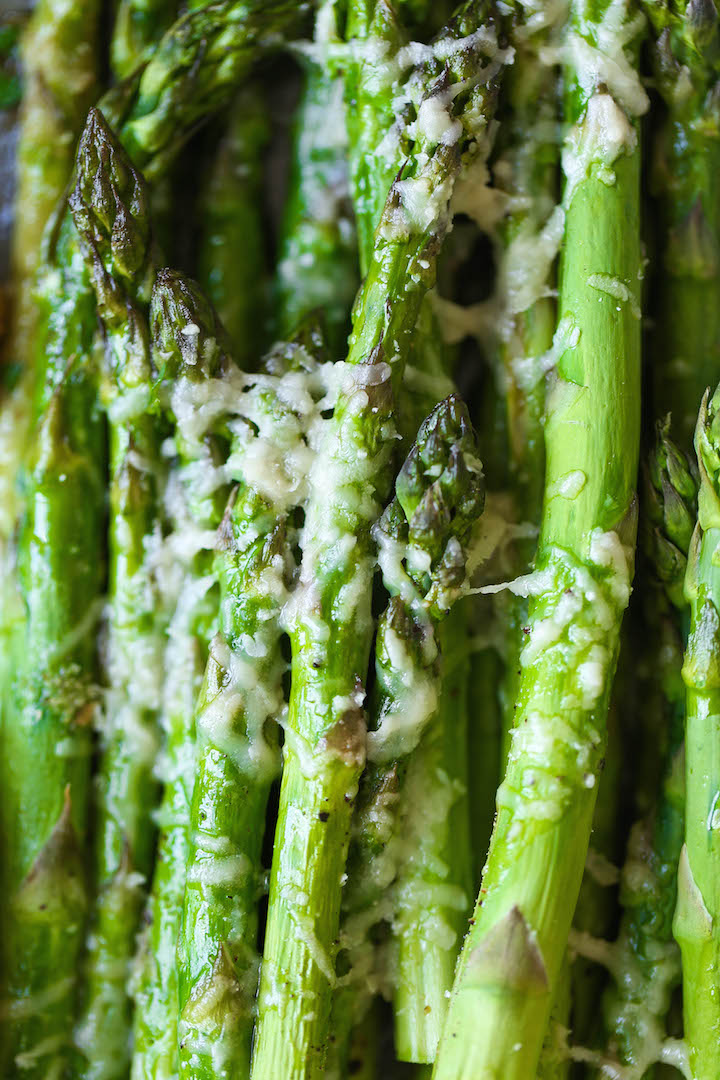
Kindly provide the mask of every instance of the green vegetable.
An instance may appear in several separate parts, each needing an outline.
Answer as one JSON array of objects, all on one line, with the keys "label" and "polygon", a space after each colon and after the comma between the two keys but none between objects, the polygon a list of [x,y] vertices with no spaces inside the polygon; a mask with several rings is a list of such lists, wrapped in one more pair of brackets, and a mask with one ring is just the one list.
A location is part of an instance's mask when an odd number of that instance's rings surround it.
[{"label": "green vegetable", "polygon": [[[652,51],[655,85],[663,100],[652,151],[651,189],[656,198],[659,236],[658,272],[653,275],[652,314],[654,319],[652,376],[653,416],[661,416],[672,409],[675,436],[682,450],[689,452],[700,399],[707,386],[720,378],[720,315],[714,302],[720,270],[720,201],[713,192],[720,163],[720,22],[716,5],[702,0],[660,0],[656,3],[645,0],[642,5],[654,34]],[[676,91],[682,80],[682,94]]]},{"label": "green vegetable", "polygon": [[153,770],[158,747],[164,622],[161,598],[151,544],[160,534],[161,427],[148,410],[151,385],[150,349],[142,302],[148,291],[150,270],[147,191],[142,177],[135,171],[97,110],[91,110],[78,150],[76,184],[69,203],[93,284],[105,333],[101,401],[109,419],[110,459],[109,591],[107,640],[103,655],[107,690],[101,725],[101,743],[97,785],[98,804],[94,819],[95,843],[94,883],[98,894],[89,927],[87,986],[77,1041],[87,1063],[77,1072],[100,1080],[124,1077],[129,1063],[130,1004],[127,984],[144,895],[143,885],[151,873],[154,851],[154,829],[151,816],[158,795]]},{"label": "green vegetable", "polygon": [[113,70],[116,76],[121,79],[132,75],[138,66],[149,59],[158,40],[172,24],[177,15],[178,3],[174,0],[118,0],[116,10],[110,49]]},{"label": "green vegetable", "polygon": [[257,86],[251,84],[239,93],[231,105],[225,133],[220,141],[200,198],[201,235],[198,256],[198,276],[230,337],[236,363],[247,370],[256,370],[263,350],[268,285],[265,264],[266,260],[261,209],[263,176],[262,172],[263,158],[269,134],[266,108]]},{"label": "green vegetable", "polygon": [[657,425],[657,435],[645,478],[645,499],[640,522],[647,573],[645,603],[652,634],[651,647],[660,665],[659,709],[664,725],[655,735],[661,742],[665,765],[655,800],[644,818],[632,826],[620,892],[623,915],[615,949],[618,957],[612,969],[616,985],[605,996],[605,1012],[609,1055],[643,1075],[656,1059],[673,988],[679,978],[679,959],[671,933],[677,893],[677,870],[684,834],[684,747],[685,693],[681,675],[683,643],[687,635],[688,612],[683,590],[687,558],[696,513],[697,477],[693,466],[670,440],[668,419]]},{"label": "green vegetable", "polygon": [[[190,816],[195,773],[195,708],[202,682],[209,646],[217,621],[217,585],[211,549],[230,492],[227,483],[207,486],[207,476],[224,460],[227,442],[222,415],[210,431],[190,427],[180,402],[173,398],[173,388],[194,383],[202,385],[229,369],[226,338],[214,312],[197,286],[177,273],[164,269],[157,272],[152,292],[150,319],[153,362],[161,377],[156,392],[164,412],[175,423],[174,450],[168,483],[171,534],[165,542],[181,575],[174,588],[174,608],[169,621],[165,665],[166,678],[161,719],[165,737],[162,755],[156,771],[165,784],[159,811],[160,836],[147,916],[148,928],[140,946],[133,991],[135,1013],[132,1076],[135,1080],[168,1080],[178,1076],[177,1026],[178,1012],[176,950],[182,915],[187,862],[191,851]],[[190,324],[198,327],[197,336],[182,333]]]},{"label": "green vegetable", "polygon": [[[479,900],[458,967],[449,1012],[434,1071],[437,1080],[456,1080],[494,1073],[506,1080],[524,1080],[536,1070],[587,852],[604,739],[605,721],[622,617],[629,595],[635,525],[634,490],[639,444],[639,159],[636,120],[647,102],[639,81],[631,77],[614,90],[585,82],[581,68],[568,70],[568,131],[563,162],[566,175],[564,248],[560,274],[559,323],[563,337],[555,388],[547,406],[545,500],[535,575],[525,583],[531,594],[513,738]],[[599,33],[610,34],[633,72],[635,44],[641,25],[631,4],[594,4],[591,17],[583,4],[571,5],[573,30],[586,45],[597,45]]]},{"label": "green vegetable", "polygon": [[687,691],[685,746],[685,842],[680,856],[673,932],[682,952],[684,1026],[692,1075],[703,1079],[717,1072],[718,1045],[715,1033],[720,1022],[717,988],[720,959],[718,951],[717,846],[714,833],[714,808],[717,790],[715,713],[718,690],[716,659],[720,598],[714,552],[719,538],[720,518],[718,496],[717,392],[711,399],[707,392],[698,417],[695,442],[700,474],[697,521],[690,548],[684,589],[691,608],[691,626],[682,672]]},{"label": "green vegetable", "polygon": [[[280,332],[286,337],[310,311],[322,311],[331,356],[338,358],[345,350],[352,303],[358,287],[357,243],[350,204],[348,185],[346,110],[343,100],[344,80],[330,61],[312,55],[305,64],[303,87],[295,123],[289,199],[286,207],[277,268],[277,297]],[[324,21],[317,20],[314,49],[326,50],[337,42],[336,17],[334,9],[332,25],[327,26],[327,13],[323,12]]]}]

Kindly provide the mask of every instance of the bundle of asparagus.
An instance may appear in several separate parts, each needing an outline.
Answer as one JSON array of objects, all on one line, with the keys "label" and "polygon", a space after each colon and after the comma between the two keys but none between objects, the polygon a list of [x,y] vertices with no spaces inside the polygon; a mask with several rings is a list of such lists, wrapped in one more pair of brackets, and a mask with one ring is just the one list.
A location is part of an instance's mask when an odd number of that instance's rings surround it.
[{"label": "bundle of asparagus", "polygon": [[458,10],[423,0],[119,0],[111,6],[42,0],[0,16],[0,110],[15,165],[14,191],[1,195],[14,224],[3,301],[0,407],[1,713],[0,1058],[3,1076],[28,1080],[299,1080],[414,1076],[448,1080],[720,1078],[720,921],[716,698],[720,651],[720,387],[717,323],[720,12],[713,0],[464,0]]}]

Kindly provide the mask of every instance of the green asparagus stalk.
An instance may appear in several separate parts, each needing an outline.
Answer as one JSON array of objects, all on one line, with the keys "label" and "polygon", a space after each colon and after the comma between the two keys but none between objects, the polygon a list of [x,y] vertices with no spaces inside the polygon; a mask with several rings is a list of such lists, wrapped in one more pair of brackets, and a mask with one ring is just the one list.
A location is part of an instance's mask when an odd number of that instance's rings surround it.
[{"label": "green asparagus stalk", "polygon": [[234,493],[223,527],[220,574],[221,594],[221,633],[214,639],[196,714],[196,730],[200,742],[191,810],[191,843],[178,952],[179,1058],[181,1077],[249,1076],[253,1005],[257,981],[256,949],[258,896],[266,805],[276,760],[264,734],[265,721],[281,713],[282,693],[279,615],[287,560],[284,519],[270,502],[249,486]]},{"label": "green asparagus stalk", "polygon": [[1,1046],[3,1076],[35,1078],[64,1075],[68,1064],[76,997],[78,960],[83,941],[87,896],[85,859],[92,719],[98,703],[95,640],[104,575],[101,539],[104,522],[104,481],[102,424],[96,402],[96,382],[90,317],[90,332],[72,336],[73,348],[35,431],[25,490],[25,513],[18,544],[18,570],[24,618],[14,625],[11,646],[13,680],[8,692],[2,737],[3,811],[9,824],[2,852],[2,880],[7,900],[2,912],[4,1001]]},{"label": "green asparagus stalk", "polygon": [[115,75],[121,79],[131,76],[138,66],[148,59],[157,42],[169,28],[177,16],[178,0],[118,0],[116,10],[110,47],[112,68]]},{"label": "green asparagus stalk", "polygon": [[77,1042],[86,1061],[77,1074],[107,1080],[126,1075],[129,1063],[131,1012],[127,984],[144,895],[154,856],[154,831],[151,816],[158,795],[153,769],[158,748],[164,624],[161,597],[150,544],[161,528],[159,508],[161,426],[148,410],[152,378],[147,328],[141,307],[150,272],[148,194],[142,177],[135,171],[97,110],[91,110],[78,149],[75,189],[68,200],[93,283],[105,332],[105,359],[100,397],[109,419],[110,455],[109,591],[107,640],[104,657],[107,691],[101,733],[95,842],[94,883],[98,893],[90,925],[87,984]]},{"label": "green asparagus stalk", "polygon": [[[397,166],[406,148],[404,106],[418,94],[412,83],[423,78],[412,64],[412,50],[404,47],[408,35],[398,23],[394,9],[384,0],[350,0],[345,32],[351,49],[345,77],[346,86],[348,146],[350,165],[350,187],[356,224],[361,273],[365,274],[372,260],[375,234]],[[442,340],[429,296],[421,306],[402,391],[397,404],[397,425],[407,450],[412,446],[418,428],[433,406],[455,388],[448,374],[451,354]]]},{"label": "green asparagus stalk", "polygon": [[[398,52],[407,39],[397,20],[397,15],[387,0],[349,0],[345,38],[354,45],[346,73],[347,128],[351,187],[357,232],[361,275],[366,275],[373,258],[375,232],[384,210],[388,192],[395,176],[404,126],[400,120],[396,126],[393,102],[393,87],[396,77],[393,61],[398,65]],[[412,63],[408,60],[401,71],[404,76]]]},{"label": "green asparagus stalk", "polygon": [[[431,124],[417,123],[415,145],[392,188],[376,234],[375,255],[355,304],[345,382],[321,443],[305,512],[299,601],[289,625],[292,648],[292,683],[283,774],[260,988],[253,1079],[322,1076],[328,1026],[341,894],[351,811],[365,755],[364,683],[372,636],[370,609],[372,570],[370,530],[386,485],[392,436],[390,389],[398,387],[422,296],[433,280],[436,256],[448,223],[449,201],[463,155],[476,146],[478,153],[487,152],[488,117],[494,97],[495,64],[481,70],[484,47],[468,35],[488,13],[487,5],[471,3],[448,29],[447,42],[457,42],[444,68],[435,60],[425,69],[426,93],[416,107],[422,120],[436,105],[448,111],[441,142]],[[468,90],[453,101],[453,89],[462,79]]]},{"label": "green asparagus stalk", "polygon": [[[182,405],[173,399],[173,388],[205,383],[229,369],[225,336],[210,305],[195,284],[168,270],[159,270],[153,286],[150,321],[154,365],[163,379],[157,391],[163,411],[175,422],[174,447],[166,499],[171,531],[163,545],[172,552],[172,569],[181,571],[174,587],[174,610],[168,626],[162,718],[165,740],[156,775],[165,783],[158,818],[160,837],[147,917],[148,929],[141,943],[133,987],[135,1008],[132,1080],[170,1080],[178,1075],[177,1017],[178,1013],[176,950],[181,921],[187,863],[191,851],[190,812],[195,772],[195,708],[217,619],[217,584],[212,551],[229,490],[227,483],[214,480],[226,455],[222,416],[216,431],[194,426]],[[184,333],[188,326],[198,327],[197,335]]]},{"label": "green asparagus stalk", "polygon": [[683,586],[693,524],[696,517],[697,479],[692,465],[670,440],[669,419],[657,425],[657,438],[646,472],[641,534],[646,567],[648,624],[654,628],[653,651],[660,663],[661,683],[659,691],[664,728],[655,735],[663,742],[662,755],[666,763],[655,804],[631,832],[621,887],[622,921],[613,952],[612,973],[615,985],[605,996],[604,1010],[608,1037],[607,1054],[633,1076],[645,1077],[657,1056],[665,1034],[664,1022],[679,973],[679,960],[672,936],[672,920],[676,900],[677,870],[683,838],[683,746],[685,710],[684,689],[680,673],[687,618]]},{"label": "green asparagus stalk", "polygon": [[236,363],[248,371],[256,368],[263,349],[267,285],[262,217],[260,210],[262,198],[262,157],[268,137],[268,120],[258,87],[251,85],[243,90],[232,103],[225,133],[219,145],[200,199],[201,231],[198,259],[198,276],[230,337]]},{"label": "green asparagus stalk", "polygon": [[715,194],[714,180],[720,167],[720,21],[715,3],[699,0],[664,0],[642,3],[655,36],[652,48],[655,82],[664,104],[652,149],[651,190],[656,199],[660,237],[657,265],[662,266],[653,283],[653,415],[661,416],[672,409],[676,439],[683,450],[690,451],[699,402],[706,387],[720,376],[720,315],[714,302],[720,270],[720,202]]},{"label": "green asparagus stalk", "polygon": [[[648,102],[635,72],[635,50],[643,20],[632,5],[613,0],[592,5],[572,4],[567,99],[569,130],[563,155],[565,239],[560,278],[559,323],[570,335],[557,362],[556,385],[548,403],[545,436],[547,460],[543,515],[535,574],[524,584],[532,591],[511,751],[497,800],[498,812],[474,920],[465,941],[434,1074],[440,1080],[497,1075],[505,1080],[524,1079],[536,1071],[587,853],[622,614],[629,596],[635,523],[634,490],[639,442],[639,157],[636,119]],[[587,60],[611,42],[626,78],[596,77]]]},{"label": "green asparagus stalk", "polygon": [[717,1075],[718,1045],[716,1034],[720,1020],[717,998],[717,973],[720,965],[717,930],[718,915],[715,826],[714,811],[717,789],[716,768],[715,702],[718,691],[715,661],[718,633],[718,574],[714,555],[720,522],[718,507],[717,392],[710,400],[707,392],[701,405],[695,439],[700,475],[697,524],[692,539],[685,582],[686,595],[691,607],[691,626],[682,672],[687,690],[685,748],[685,841],[680,856],[677,887],[678,893],[673,928],[682,956],[684,1023],[691,1074],[701,1080]]},{"label": "green asparagus stalk", "polygon": [[37,315],[33,298],[36,274],[42,258],[45,227],[66,187],[72,171],[76,140],[82,128],[88,108],[98,93],[98,40],[99,0],[92,0],[82,5],[67,4],[59,0],[42,0],[35,7],[22,41],[24,89],[20,117],[20,136],[17,153],[17,186],[12,258],[13,281],[16,292],[14,322],[8,359],[23,371],[32,369],[37,325]]},{"label": "green asparagus stalk", "polygon": [[318,13],[312,52],[305,58],[304,83],[295,123],[290,193],[284,220],[277,271],[277,291],[280,333],[285,336],[312,310],[322,311],[331,356],[341,356],[345,351],[351,306],[358,286],[356,236],[350,203],[347,157],[347,114],[343,98],[344,80],[327,54],[338,41],[336,5]]},{"label": "green asparagus stalk", "polygon": [[[395,985],[394,1001],[396,1054],[401,1061],[433,1063],[448,1007],[448,994],[452,986],[455,965],[474,891],[470,841],[470,823],[467,799],[468,781],[467,735],[469,666],[467,644],[467,622],[460,608],[439,628],[439,649],[445,660],[437,712],[431,719],[420,747],[409,767],[404,800],[406,804],[405,822],[401,826],[414,841],[398,875],[396,913],[393,921]],[[423,809],[423,794],[432,792]]]}]

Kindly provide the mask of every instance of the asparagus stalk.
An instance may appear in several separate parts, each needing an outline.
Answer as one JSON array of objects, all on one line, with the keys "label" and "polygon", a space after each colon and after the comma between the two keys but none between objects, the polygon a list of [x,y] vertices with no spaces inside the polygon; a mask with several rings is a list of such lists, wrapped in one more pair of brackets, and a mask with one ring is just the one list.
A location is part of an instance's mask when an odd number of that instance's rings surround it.
[{"label": "asparagus stalk", "polygon": [[77,1041],[86,1063],[77,1072],[89,1077],[110,1078],[125,1076],[129,1062],[131,1010],[126,986],[144,897],[143,885],[150,874],[154,852],[154,830],[151,817],[158,791],[152,772],[158,747],[158,715],[161,694],[163,633],[162,600],[149,546],[159,529],[160,442],[162,434],[157,418],[148,413],[151,383],[150,352],[146,325],[140,305],[149,288],[149,227],[146,186],[113,137],[98,110],[91,110],[78,150],[75,188],[69,201],[105,329],[105,358],[100,399],[109,418],[110,450],[109,596],[107,641],[103,658],[108,687],[102,724],[95,837],[94,883],[98,893],[90,927],[87,984]]},{"label": "asparagus stalk", "polygon": [[678,865],[684,830],[683,744],[685,711],[684,690],[680,674],[688,608],[682,589],[693,524],[696,517],[697,478],[693,466],[670,440],[669,419],[657,425],[657,438],[646,472],[644,512],[641,518],[644,559],[653,577],[648,580],[648,623],[654,627],[653,652],[660,662],[663,720],[662,755],[666,763],[655,804],[631,832],[621,888],[622,919],[610,969],[616,985],[605,996],[605,1017],[608,1034],[608,1056],[623,1066],[630,1076],[645,1077],[658,1055],[664,1036],[664,1022],[679,973],[677,950],[672,938],[672,919],[676,901]]},{"label": "asparagus stalk", "polygon": [[[361,275],[366,275],[373,258],[375,231],[384,211],[387,195],[395,175],[400,152],[400,138],[404,128],[402,120],[396,125],[393,104],[393,84],[397,76],[392,65],[393,59],[398,65],[398,52],[406,40],[394,10],[386,0],[349,0],[345,32],[348,42],[366,43],[365,49],[354,47],[346,73],[347,122],[351,187],[357,231]],[[412,62],[406,59],[400,75],[405,75]]]},{"label": "asparagus stalk", "polygon": [[660,416],[672,409],[676,439],[683,450],[690,451],[698,404],[707,385],[720,376],[720,315],[714,302],[719,272],[720,202],[714,194],[714,180],[720,167],[720,23],[716,5],[698,0],[662,0],[656,3],[642,2],[654,34],[652,52],[656,85],[664,104],[652,150],[651,189],[656,198],[660,232],[659,264],[662,268],[653,282],[654,354],[652,391],[654,415]]},{"label": "asparagus stalk", "polygon": [[[523,1080],[536,1070],[586,857],[604,739],[605,720],[622,615],[629,596],[635,516],[634,489],[639,439],[639,160],[636,119],[648,102],[634,70],[636,45],[642,22],[633,5],[613,0],[594,5],[572,4],[567,100],[569,131],[563,156],[565,174],[565,243],[560,277],[559,324],[571,333],[558,360],[555,389],[548,405],[545,434],[547,461],[543,515],[535,575],[524,584],[536,592],[529,607],[527,644],[523,647],[515,729],[505,777],[498,793],[498,813],[474,920],[465,941],[434,1073],[438,1080],[494,1074]],[[611,45],[626,77],[613,80],[598,50]]]},{"label": "asparagus stalk", "polygon": [[191,812],[191,838],[180,939],[178,944],[179,1064],[181,1076],[249,1076],[252,1008],[256,987],[257,902],[266,803],[276,764],[263,730],[266,719],[279,715],[282,699],[279,611],[287,560],[284,520],[274,506],[248,485],[234,493],[224,524],[220,573],[221,595],[221,633],[214,638],[196,715],[196,728],[200,742]]},{"label": "asparagus stalk", "polygon": [[[433,279],[436,255],[447,227],[449,198],[463,155],[476,145],[484,153],[497,64],[480,67],[485,48],[467,33],[481,23],[488,7],[471,3],[449,28],[446,41],[456,43],[444,68],[434,60],[425,71],[427,92],[417,106],[421,119],[436,105],[449,111],[441,143],[431,125],[419,122],[412,153],[390,192],[376,236],[375,256],[356,302],[346,370],[347,376],[320,446],[306,507],[298,603],[290,623],[293,675],[286,746],[261,981],[252,1078],[322,1076],[334,969],[342,877],[346,860],[350,814],[365,756],[364,681],[372,635],[370,608],[372,569],[370,531],[387,479],[392,434],[390,389],[398,387],[422,296]],[[454,88],[462,79],[469,90],[452,105]]]},{"label": "asparagus stalk", "polygon": [[344,81],[328,54],[338,41],[336,5],[318,13],[312,52],[305,59],[304,82],[295,125],[290,193],[284,220],[277,271],[277,292],[280,333],[286,336],[312,310],[322,311],[331,356],[339,356],[344,352],[352,304],[358,285],[356,236],[349,199],[347,153],[347,113],[343,99]]},{"label": "asparagus stalk", "polygon": [[110,47],[112,67],[115,75],[121,79],[131,76],[138,66],[148,59],[159,38],[167,31],[177,16],[177,0],[118,0],[116,10]]},{"label": "asparagus stalk", "polygon": [[23,373],[32,371],[36,346],[37,310],[34,301],[35,278],[42,258],[45,227],[66,187],[72,171],[76,140],[82,128],[87,110],[97,94],[99,0],[90,0],[82,5],[67,4],[59,0],[39,0],[23,35],[22,46],[24,87],[20,118],[20,136],[17,153],[17,186],[12,258],[13,279],[16,292],[12,337],[8,357]]},{"label": "asparagus stalk", "polygon": [[[178,1074],[177,1022],[178,1014],[176,950],[181,921],[187,862],[191,851],[190,813],[195,771],[195,707],[217,618],[217,584],[211,548],[230,492],[226,483],[216,481],[219,466],[225,458],[222,416],[216,430],[195,429],[184,410],[177,408],[181,420],[174,429],[174,455],[167,489],[167,509],[172,533],[164,543],[172,553],[173,570],[180,566],[180,578],[175,587],[175,605],[169,624],[162,720],[166,739],[156,774],[165,783],[159,813],[160,838],[147,917],[148,930],[141,943],[133,987],[135,1004],[132,1080],[170,1080]],[[158,394],[168,418],[177,421],[172,401],[172,386],[204,383],[229,369],[225,336],[210,305],[196,285],[170,270],[159,270],[153,286],[150,319],[154,366],[163,374]],[[199,328],[197,335],[183,333],[189,325]]]},{"label": "asparagus stalk", "polygon": [[260,211],[262,186],[262,157],[268,138],[268,120],[258,87],[251,85],[242,90],[232,103],[225,133],[216,152],[199,204],[202,224],[198,257],[198,276],[230,337],[236,363],[248,370],[254,369],[262,352],[267,287],[262,216]]},{"label": "asparagus stalk", "polygon": [[[457,609],[439,629],[439,649],[445,660],[437,712],[430,720],[423,740],[410,764],[404,796],[406,822],[400,824],[414,841],[398,875],[396,913],[393,921],[395,985],[394,999],[396,1052],[399,1060],[430,1063],[434,1060],[446,1013],[457,957],[474,891],[470,841],[470,824],[467,799],[468,779],[467,730],[468,704],[468,676],[467,623],[462,609]],[[424,794],[433,793],[421,810]]]},{"label": "asparagus stalk", "polygon": [[718,572],[713,555],[718,539],[718,508],[717,391],[710,400],[707,392],[699,413],[695,439],[700,475],[697,524],[692,539],[684,588],[691,608],[691,626],[682,672],[687,690],[685,748],[685,841],[680,856],[677,887],[678,892],[673,929],[682,957],[684,1023],[691,1074],[701,1080],[716,1075],[718,1066],[718,1047],[716,1035],[720,1021],[717,998],[718,947],[717,855],[714,813],[717,788],[717,756],[714,718],[717,692],[714,656],[718,640]]},{"label": "asparagus stalk", "polygon": [[78,959],[83,942],[87,899],[85,859],[92,718],[97,705],[95,653],[95,633],[104,574],[101,540],[104,519],[103,429],[97,406],[91,321],[90,332],[72,338],[77,347],[53,390],[34,435],[25,492],[25,514],[19,539],[18,572],[25,617],[14,625],[11,646],[13,681],[8,693],[3,732],[3,811],[9,824],[2,853],[2,877],[7,898],[2,914],[4,1007],[1,1046],[3,1076],[35,1078],[64,1075],[68,1062],[75,1006]]}]

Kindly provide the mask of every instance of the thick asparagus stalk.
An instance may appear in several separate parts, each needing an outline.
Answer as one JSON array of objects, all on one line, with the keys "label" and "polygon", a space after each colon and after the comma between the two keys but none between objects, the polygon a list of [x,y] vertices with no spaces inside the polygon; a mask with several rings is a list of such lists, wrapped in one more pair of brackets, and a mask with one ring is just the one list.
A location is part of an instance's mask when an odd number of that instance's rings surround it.
[{"label": "thick asparagus stalk", "polygon": [[352,304],[358,286],[357,243],[350,202],[347,156],[347,113],[343,99],[344,81],[326,54],[337,41],[337,10],[324,8],[317,18],[313,51],[307,58],[302,94],[296,118],[289,198],[285,215],[277,272],[277,285],[280,333],[286,336],[311,311],[322,310],[331,357],[344,354]]},{"label": "thick asparagus stalk", "polygon": [[[190,853],[190,811],[195,772],[195,708],[217,615],[217,585],[211,551],[229,492],[228,484],[216,481],[218,466],[224,461],[223,420],[220,416],[217,431],[189,425],[187,413],[178,407],[181,419],[174,432],[175,453],[168,485],[167,511],[172,533],[164,543],[172,553],[173,570],[181,569],[175,588],[175,607],[169,623],[162,721],[166,739],[156,774],[165,783],[159,814],[160,839],[147,918],[149,926],[141,945],[134,985],[135,1015],[132,1073],[134,1080],[170,1080],[178,1074],[177,1022],[178,1014],[176,949],[181,921],[187,863]],[[160,269],[153,285],[150,323],[154,365],[162,374],[161,405],[174,421],[172,386],[205,382],[229,369],[225,336],[210,305],[194,284],[173,272]],[[185,334],[187,326],[198,327],[198,334]]]},{"label": "thick asparagus stalk", "polygon": [[[525,1080],[537,1067],[587,851],[604,739],[605,720],[623,610],[628,602],[635,528],[634,489],[639,439],[639,161],[636,119],[648,102],[634,70],[634,48],[643,20],[632,5],[613,0],[594,5],[591,16],[583,4],[572,5],[568,108],[569,131],[563,157],[565,173],[565,241],[560,280],[559,317],[572,335],[558,361],[555,388],[548,404],[545,434],[547,459],[544,505],[536,573],[527,584],[536,593],[529,608],[527,642],[523,649],[516,724],[504,782],[498,792],[498,813],[474,920],[465,941],[434,1074],[440,1080],[495,1074]],[[613,79],[601,50],[611,45],[625,77]]]},{"label": "thick asparagus stalk", "polygon": [[[436,257],[447,225],[449,200],[463,154],[476,145],[486,151],[487,123],[497,65],[481,69],[484,47],[467,33],[479,25],[488,7],[471,3],[449,29],[446,41],[456,43],[444,68],[435,60],[425,69],[427,93],[418,103],[417,139],[399,179],[392,186],[376,236],[375,255],[355,306],[345,383],[321,443],[306,505],[299,601],[290,622],[293,676],[286,747],[262,970],[253,1078],[322,1076],[339,918],[341,880],[345,867],[351,809],[365,754],[364,683],[372,634],[370,611],[372,568],[370,530],[386,485],[392,435],[390,389],[399,384],[421,298],[432,281]],[[421,122],[436,105],[448,111],[440,140],[435,126]],[[463,79],[470,96],[453,99],[453,89]],[[301,896],[306,917],[301,918],[297,900]]]},{"label": "thick asparagus stalk", "polygon": [[150,350],[146,323],[140,306],[149,286],[149,227],[146,186],[114,138],[98,110],[91,110],[78,150],[76,184],[69,203],[91,275],[105,332],[105,357],[100,395],[109,419],[110,453],[109,593],[107,643],[103,654],[107,689],[101,732],[94,874],[97,897],[90,926],[87,985],[77,1043],[86,1060],[78,1074],[99,1078],[123,1077],[129,1064],[131,1010],[127,984],[144,895],[143,886],[152,870],[154,831],[151,815],[158,795],[153,769],[158,748],[164,625],[161,597],[150,544],[161,528],[159,505],[161,426],[149,410],[151,382]]},{"label": "thick asparagus stalk", "polygon": [[714,301],[718,288],[720,233],[720,202],[715,193],[715,180],[720,164],[720,21],[716,5],[702,0],[662,0],[655,2],[644,1],[642,6],[652,26],[655,84],[665,104],[652,149],[651,189],[657,200],[660,233],[658,266],[662,267],[654,279],[652,315],[655,322],[653,337],[653,412],[658,417],[672,409],[676,439],[683,450],[690,452],[698,405],[705,388],[720,376],[720,314]]},{"label": "thick asparagus stalk", "polygon": [[718,1068],[718,1030],[720,1022],[717,988],[720,954],[718,948],[718,856],[714,814],[717,791],[717,739],[715,719],[718,693],[716,663],[720,601],[720,581],[714,553],[720,534],[720,504],[718,500],[718,392],[709,400],[706,392],[699,414],[695,440],[700,474],[697,523],[690,548],[685,587],[691,610],[691,626],[682,673],[687,688],[685,754],[685,840],[680,857],[677,888],[678,892],[673,931],[681,950],[682,959],[684,1024],[691,1074],[701,1080],[716,1076]]}]

